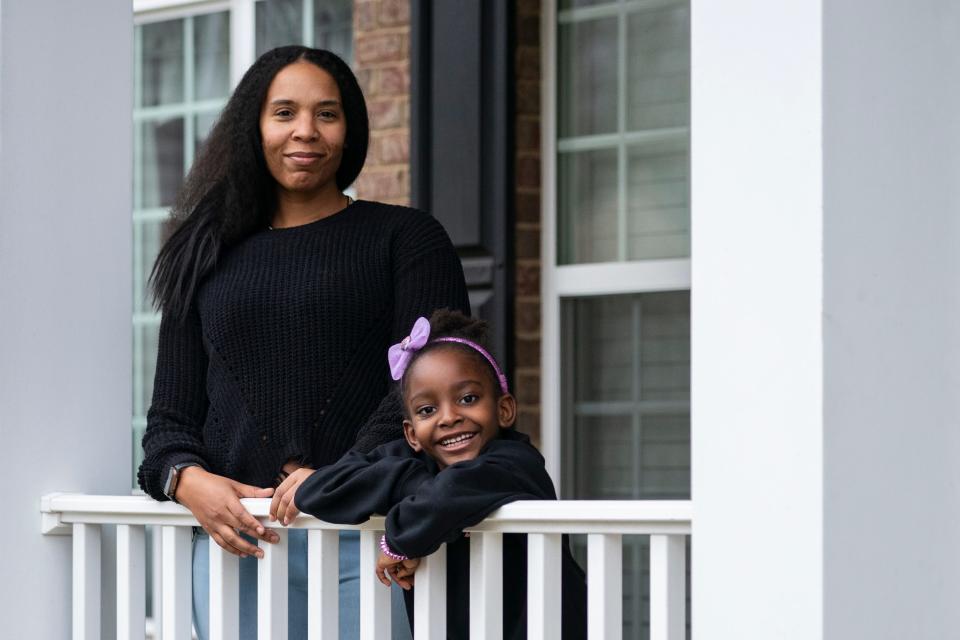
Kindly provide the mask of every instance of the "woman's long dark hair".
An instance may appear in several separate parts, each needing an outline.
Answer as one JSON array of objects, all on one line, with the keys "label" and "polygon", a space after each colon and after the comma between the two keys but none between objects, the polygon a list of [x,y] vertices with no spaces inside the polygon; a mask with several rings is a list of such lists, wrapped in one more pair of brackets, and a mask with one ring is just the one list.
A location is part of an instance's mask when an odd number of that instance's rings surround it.
[{"label": "woman's long dark hair", "polygon": [[182,321],[187,315],[200,283],[214,268],[223,250],[269,224],[276,207],[276,184],[264,161],[259,123],[261,110],[272,80],[281,69],[301,59],[310,62],[331,74],[339,88],[346,121],[346,135],[342,158],[335,177],[338,188],[343,190],[355,180],[365,161],[368,145],[368,117],[365,102],[356,78],[346,63],[330,51],[285,45],[262,55],[245,74],[228,101],[188,174],[172,208],[172,218],[177,226],[160,251],[150,276],[154,302],[163,312]]}]

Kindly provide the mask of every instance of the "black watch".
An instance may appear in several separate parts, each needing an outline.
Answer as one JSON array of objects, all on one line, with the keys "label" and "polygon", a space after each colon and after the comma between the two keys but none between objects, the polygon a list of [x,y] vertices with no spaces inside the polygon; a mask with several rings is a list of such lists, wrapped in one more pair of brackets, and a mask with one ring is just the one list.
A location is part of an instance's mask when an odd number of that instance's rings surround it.
[{"label": "black watch", "polygon": [[183,462],[170,467],[163,490],[164,495],[172,501],[177,502],[175,497],[177,488],[179,483],[180,471],[185,468],[195,466],[201,466],[195,462]]}]

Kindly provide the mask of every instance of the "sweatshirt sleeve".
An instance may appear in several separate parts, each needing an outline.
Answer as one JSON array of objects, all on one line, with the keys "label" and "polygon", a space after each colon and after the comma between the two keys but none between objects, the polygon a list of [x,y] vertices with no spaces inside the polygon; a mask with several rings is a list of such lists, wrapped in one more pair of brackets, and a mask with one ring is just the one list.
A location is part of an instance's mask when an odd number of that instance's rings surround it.
[{"label": "sweatshirt sleeve", "polygon": [[357,524],[365,521],[373,514],[386,514],[390,508],[404,497],[416,491],[420,484],[432,477],[424,462],[403,451],[409,449],[404,441],[378,447],[370,453],[350,451],[334,464],[319,469],[300,485],[293,500],[299,510],[329,522],[345,524]]},{"label": "sweatshirt sleeve", "polygon": [[455,464],[445,469],[431,479],[420,484],[416,492],[397,503],[387,514],[386,533],[388,543],[392,549],[410,557],[423,557],[436,551],[442,544],[454,541],[462,534],[462,530],[478,523],[503,504],[519,500],[555,499],[552,484],[545,470],[542,455],[531,445],[524,442],[505,440],[494,440],[476,459]]},{"label": "sweatshirt sleeve", "polygon": [[200,317],[193,307],[182,324],[164,314],[161,323],[152,403],[147,415],[147,427],[142,441],[144,460],[138,471],[138,483],[143,490],[157,500],[168,500],[163,491],[167,470],[174,465],[190,461],[208,469],[202,435],[202,430],[208,407],[206,387],[207,356],[203,345]]},{"label": "sweatshirt sleeve", "polygon": [[[398,208],[396,213],[404,220],[396,229],[391,251],[394,295],[389,344],[384,346],[383,357],[386,362],[388,345],[399,342],[407,335],[418,317],[429,317],[436,309],[447,308],[470,315],[470,305],[461,262],[443,226],[430,215],[418,210]],[[402,408],[398,392],[394,390],[387,394],[358,432],[354,448],[360,451],[369,451],[379,445],[402,436]]]}]

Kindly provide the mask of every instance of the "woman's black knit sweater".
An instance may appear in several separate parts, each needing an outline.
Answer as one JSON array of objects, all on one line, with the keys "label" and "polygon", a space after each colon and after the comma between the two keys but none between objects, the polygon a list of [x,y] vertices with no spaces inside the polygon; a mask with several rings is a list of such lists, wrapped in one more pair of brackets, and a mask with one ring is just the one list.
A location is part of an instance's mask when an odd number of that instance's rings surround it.
[{"label": "woman's black knit sweater", "polygon": [[166,499],[162,491],[168,469],[175,464],[194,461],[214,473],[257,486],[272,486],[283,463],[294,457],[316,467],[336,461],[353,446],[365,452],[402,434],[399,399],[391,393],[386,349],[408,333],[415,319],[443,307],[470,312],[460,260],[441,225],[431,216],[413,209],[359,200],[335,215],[305,225],[256,233],[229,250],[200,288],[185,324],[164,317],[161,323],[153,398],[143,442],[145,457],[137,476],[142,489],[158,500]]}]

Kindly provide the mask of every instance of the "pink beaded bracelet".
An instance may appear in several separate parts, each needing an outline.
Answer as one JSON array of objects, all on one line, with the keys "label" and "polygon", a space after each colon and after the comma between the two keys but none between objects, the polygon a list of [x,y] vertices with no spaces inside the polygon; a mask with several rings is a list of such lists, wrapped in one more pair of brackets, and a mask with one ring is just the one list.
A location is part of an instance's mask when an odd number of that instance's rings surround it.
[{"label": "pink beaded bracelet", "polygon": [[401,554],[394,553],[390,548],[386,540],[385,534],[383,534],[380,539],[379,546],[382,552],[388,557],[394,560],[400,561],[404,561],[410,559],[406,556]]}]

